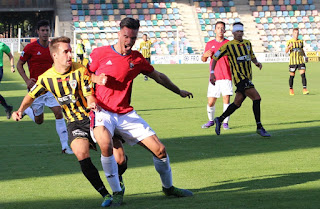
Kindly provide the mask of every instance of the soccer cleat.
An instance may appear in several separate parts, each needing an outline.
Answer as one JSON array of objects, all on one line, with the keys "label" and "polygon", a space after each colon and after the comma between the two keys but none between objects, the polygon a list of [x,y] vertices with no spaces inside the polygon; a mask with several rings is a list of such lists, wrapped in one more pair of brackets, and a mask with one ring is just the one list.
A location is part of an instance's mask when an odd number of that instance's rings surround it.
[{"label": "soccer cleat", "polygon": [[256,133],[257,131],[257,135],[258,134],[263,137],[271,137],[271,135],[263,128],[259,128],[261,129],[257,129]]},{"label": "soccer cleat", "polygon": [[224,131],[225,130],[229,130],[230,129],[228,125],[228,123],[224,123],[222,124],[223,126]]},{"label": "soccer cleat", "polygon": [[217,135],[220,135],[221,123],[219,120],[219,117],[217,117],[214,119],[215,125],[216,123],[215,131]]},{"label": "soccer cleat", "polygon": [[294,90],[293,89],[289,89],[289,95],[292,96],[294,95]]},{"label": "soccer cleat", "polygon": [[109,194],[107,194],[104,198],[104,199],[101,205],[103,207],[107,207],[111,205],[112,203],[113,197]]},{"label": "soccer cleat", "polygon": [[7,106],[9,107],[5,110],[7,117],[7,119],[10,119],[11,117],[12,112],[13,108],[13,106]]},{"label": "soccer cleat", "polygon": [[112,202],[111,207],[116,207],[120,206],[123,202],[123,198],[124,194],[123,191],[118,191],[120,192],[114,192],[113,194],[113,198]]},{"label": "soccer cleat", "polygon": [[202,125],[201,127],[202,129],[206,129],[214,125],[214,121],[208,121],[207,123]]},{"label": "soccer cleat", "polygon": [[185,189],[182,189],[172,186],[170,188],[166,188],[162,187],[162,189],[163,193],[167,196],[184,197],[194,196],[192,195],[194,194],[190,191]]},{"label": "soccer cleat", "polygon": [[123,181],[123,177],[121,176],[119,176],[120,186],[123,193],[124,195],[125,191],[125,186]]},{"label": "soccer cleat", "polygon": [[68,147],[62,150],[62,154],[74,154],[72,150]]},{"label": "soccer cleat", "polygon": [[308,95],[309,93],[310,92],[306,89],[303,89],[303,93],[304,95]]}]

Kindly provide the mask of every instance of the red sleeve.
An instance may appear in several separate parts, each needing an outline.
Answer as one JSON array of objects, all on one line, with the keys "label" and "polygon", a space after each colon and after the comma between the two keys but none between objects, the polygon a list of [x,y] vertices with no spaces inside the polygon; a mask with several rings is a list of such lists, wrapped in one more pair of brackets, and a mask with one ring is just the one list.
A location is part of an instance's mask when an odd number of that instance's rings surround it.
[{"label": "red sleeve", "polygon": [[90,55],[89,58],[89,62],[87,66],[88,70],[93,73],[98,69],[99,65],[99,59],[97,49],[94,49]]},{"label": "red sleeve", "polygon": [[141,63],[142,61],[141,66],[141,73],[145,75],[146,75],[153,72],[154,71],[154,67],[140,54],[142,59],[140,60],[142,60]]},{"label": "red sleeve", "polygon": [[31,54],[31,48],[29,43],[28,45],[26,45],[24,49],[21,53],[20,60],[24,62],[26,62],[30,59],[32,55]]}]

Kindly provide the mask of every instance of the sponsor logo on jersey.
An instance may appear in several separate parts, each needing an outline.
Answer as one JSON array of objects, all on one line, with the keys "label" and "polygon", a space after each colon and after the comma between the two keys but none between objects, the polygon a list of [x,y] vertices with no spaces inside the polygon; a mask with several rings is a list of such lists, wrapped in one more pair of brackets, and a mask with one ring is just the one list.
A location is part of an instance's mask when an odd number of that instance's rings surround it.
[{"label": "sponsor logo on jersey", "polygon": [[69,83],[72,89],[76,89],[77,85],[77,81],[75,80],[70,80]]},{"label": "sponsor logo on jersey", "polygon": [[237,63],[239,63],[247,61],[251,61],[251,56],[249,55],[245,55],[243,56],[237,57]]},{"label": "sponsor logo on jersey", "polygon": [[112,65],[112,63],[110,59],[106,64],[107,65]]},{"label": "sponsor logo on jersey", "polygon": [[41,55],[41,53],[42,52],[38,51],[37,55]]},{"label": "sponsor logo on jersey", "polygon": [[212,48],[215,48],[215,46],[212,46]]},{"label": "sponsor logo on jersey", "polygon": [[23,57],[25,53],[23,50],[21,53],[21,57]]},{"label": "sponsor logo on jersey", "polygon": [[59,97],[57,98],[61,106],[62,105],[66,105],[72,103],[76,103],[77,100],[74,95],[70,94],[68,95],[66,95],[62,97]]}]

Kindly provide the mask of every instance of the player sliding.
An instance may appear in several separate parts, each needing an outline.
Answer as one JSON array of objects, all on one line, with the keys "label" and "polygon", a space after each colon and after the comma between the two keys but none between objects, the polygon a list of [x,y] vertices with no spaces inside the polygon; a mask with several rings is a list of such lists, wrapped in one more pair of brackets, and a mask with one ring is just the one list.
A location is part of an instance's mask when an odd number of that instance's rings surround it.
[{"label": "player sliding", "polygon": [[[207,111],[209,121],[205,124],[202,125],[202,128],[208,128],[214,125],[215,103],[222,93],[223,101],[223,111],[225,111],[229,105],[230,101],[230,96],[233,95],[232,81],[230,67],[227,55],[217,61],[217,66],[214,73],[216,77],[216,82],[214,86],[209,80],[207,95],[208,98]],[[210,64],[210,68],[213,61],[212,56],[219,50],[221,46],[230,41],[224,38],[225,28],[225,23],[219,20],[215,25],[215,29],[216,39],[211,41],[206,44],[205,51],[201,58],[202,62],[206,62],[209,57],[211,58]],[[229,116],[223,120],[223,128],[227,131],[229,128],[228,122],[229,120]]]},{"label": "player sliding", "polygon": [[[98,171],[91,161],[89,149],[96,149],[95,143],[91,137],[90,130],[89,108],[93,110],[98,111],[95,98],[93,92],[90,74],[83,65],[76,63],[72,63],[72,56],[70,43],[70,39],[66,37],[54,38],[50,43],[50,52],[54,62],[54,66],[41,75],[38,79],[36,83],[25,97],[19,109],[12,114],[12,118],[17,121],[21,121],[24,110],[31,105],[36,98],[50,91],[59,102],[68,121],[68,127],[69,142],[72,149],[80,164],[81,170],[85,176],[92,185],[104,198],[102,205],[104,207],[111,206],[113,198],[106,189],[99,175]],[[117,160],[119,164],[119,175],[123,174],[126,168],[126,163],[121,142],[115,139],[115,149]],[[115,175],[115,178],[106,178],[114,192],[114,187],[120,187],[118,175]],[[106,142],[99,139],[97,141],[101,149],[102,154],[106,153],[109,148]],[[115,173],[118,174],[118,166]]]},{"label": "player sliding", "polygon": [[[153,79],[158,83],[182,97],[192,97],[192,93],[180,89],[170,81],[167,76],[155,70],[138,51],[133,51],[132,48],[136,41],[140,25],[139,20],[131,18],[124,18],[120,23],[120,30],[117,35],[119,40],[116,45],[109,46],[105,46],[94,49],[90,56],[90,61],[89,70],[95,74],[93,82],[97,82],[95,93],[99,106],[103,108],[100,112],[96,112],[93,118],[94,126],[94,135],[97,140],[110,139],[115,134],[119,135],[130,145],[138,144],[145,148],[153,154],[153,159],[155,168],[160,175],[164,193],[168,196],[172,195],[179,197],[193,196],[192,192],[184,189],[180,189],[173,186],[171,169],[168,155],[164,146],[151,128],[134,110],[130,103],[132,90],[133,80],[141,73]],[[109,175],[115,175],[117,170],[112,170]],[[105,160],[111,161],[110,157],[105,157]],[[116,163],[112,166],[116,169]]]},{"label": "player sliding", "polygon": [[307,81],[305,75],[306,67],[304,62],[308,62],[308,58],[305,53],[303,49],[303,41],[298,39],[299,35],[299,29],[294,27],[293,32],[293,38],[291,39],[287,42],[287,46],[285,50],[286,53],[290,52],[289,73],[290,71],[289,84],[289,88],[290,86],[289,93],[292,97],[294,94],[293,86],[295,74],[296,70],[298,69],[301,76],[303,88],[303,94],[306,95],[310,93],[307,89]]},{"label": "player sliding", "polygon": [[228,59],[231,67],[231,71],[234,79],[234,83],[236,87],[236,95],[234,101],[221,116],[214,119],[216,126],[215,130],[217,135],[220,135],[220,130],[222,121],[233,113],[237,109],[241,106],[242,102],[246,99],[247,95],[253,102],[253,112],[255,117],[257,128],[257,133],[264,137],[268,137],[272,136],[263,128],[260,118],[261,113],[260,108],[261,97],[255,88],[252,82],[251,83],[252,77],[251,60],[261,71],[262,63],[258,62],[253,52],[251,42],[243,39],[243,23],[237,22],[233,24],[233,31],[234,40],[231,41],[222,46],[214,55],[213,58],[214,59],[211,66],[210,79],[211,83],[215,85],[216,79],[214,72],[217,61],[224,56],[228,56]]}]

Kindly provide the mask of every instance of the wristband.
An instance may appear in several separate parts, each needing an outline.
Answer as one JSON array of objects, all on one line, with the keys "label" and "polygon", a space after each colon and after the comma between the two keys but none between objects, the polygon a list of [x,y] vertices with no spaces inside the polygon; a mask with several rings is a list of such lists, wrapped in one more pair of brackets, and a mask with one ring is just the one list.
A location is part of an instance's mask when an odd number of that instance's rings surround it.
[{"label": "wristband", "polygon": [[210,74],[214,74],[214,70],[212,70],[211,69]]},{"label": "wristband", "polygon": [[15,68],[15,65],[11,65],[12,68]]}]

